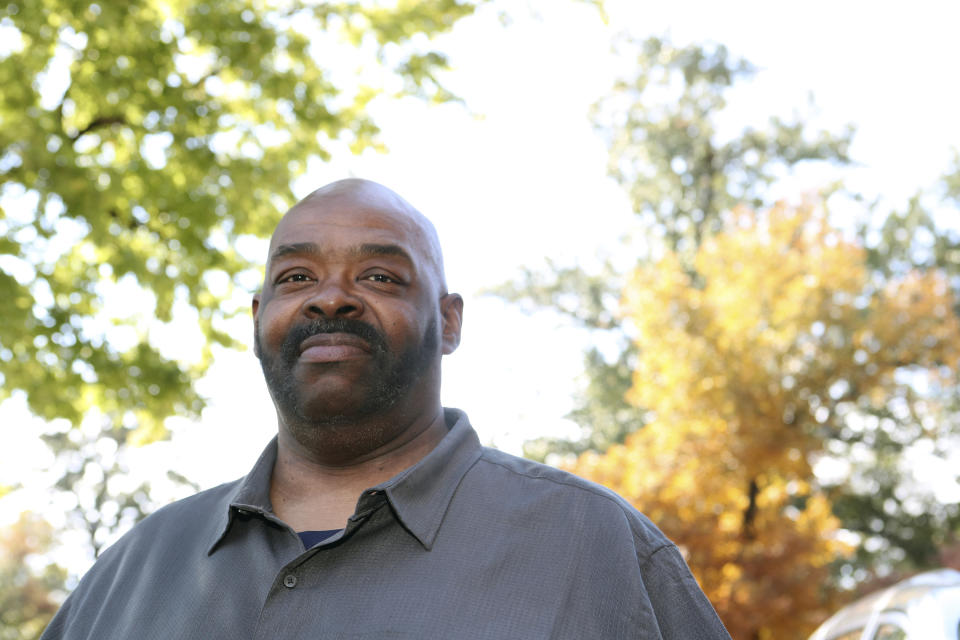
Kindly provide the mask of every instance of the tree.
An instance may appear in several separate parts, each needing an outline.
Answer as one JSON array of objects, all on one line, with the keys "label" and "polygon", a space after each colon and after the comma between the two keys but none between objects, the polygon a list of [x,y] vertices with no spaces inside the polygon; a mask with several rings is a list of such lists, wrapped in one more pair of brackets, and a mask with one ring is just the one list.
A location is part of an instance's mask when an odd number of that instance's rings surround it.
[{"label": "tree", "polygon": [[[324,66],[337,56],[356,60],[403,82],[403,91],[439,101],[451,98],[436,78],[445,56],[416,44],[418,38],[446,31],[478,3],[443,0],[381,4],[225,1],[192,3],[178,1],[106,3],[47,0],[7,3],[0,11],[4,46],[0,53],[0,204],[0,292],[5,300],[0,348],[0,401],[15,391],[25,392],[31,410],[45,419],[63,418],[76,425],[93,406],[140,442],[164,436],[163,419],[170,415],[196,415],[203,403],[191,384],[210,362],[210,344],[235,345],[219,324],[229,313],[222,308],[236,277],[251,267],[235,247],[244,236],[266,236],[293,199],[289,185],[311,156],[328,157],[330,140],[349,141],[355,150],[377,145],[377,129],[365,111],[367,103],[386,88],[361,84],[348,70]],[[171,321],[176,304],[181,313],[193,313],[207,343],[190,364],[166,358],[150,339],[149,320]],[[105,307],[105,295],[118,289],[146,295],[151,308],[129,317]],[[126,327],[122,341],[112,324]]]},{"label": "tree", "polygon": [[[852,130],[836,135],[825,131],[811,132],[798,117],[794,122],[772,117],[764,129],[747,127],[731,135],[721,135],[718,122],[725,116],[728,93],[755,72],[748,62],[731,56],[725,47],[713,45],[678,47],[661,38],[651,38],[639,43],[627,43],[622,55],[636,55],[636,72],[616,85],[610,95],[597,104],[592,117],[610,150],[609,172],[627,191],[647,237],[631,249],[640,261],[648,260],[662,248],[672,250],[685,265],[703,241],[722,227],[724,213],[740,203],[757,208],[774,204],[767,194],[769,186],[799,164],[808,161],[845,163]],[[620,345],[619,355],[613,359],[592,348],[586,355],[585,364],[587,383],[571,416],[582,428],[586,436],[574,443],[545,438],[529,443],[524,453],[540,460],[550,453],[602,451],[642,425],[642,413],[624,399],[637,356],[635,344],[619,319],[620,297],[627,277],[609,265],[601,273],[589,274],[576,267],[556,267],[549,273],[525,272],[518,282],[501,286],[497,293],[530,307],[543,307],[558,310],[589,330],[613,334]]]},{"label": "tree", "polygon": [[[844,574],[857,580],[886,581],[888,575],[902,575],[917,569],[942,566],[943,558],[960,533],[960,503],[940,500],[927,486],[926,491],[909,490],[909,480],[905,483],[905,452],[925,445],[929,456],[947,457],[956,445],[960,416],[960,388],[956,385],[937,385],[920,392],[907,386],[888,405],[871,407],[868,418],[869,430],[848,432],[843,441],[832,444],[835,456],[846,457],[855,447],[869,446],[874,454],[868,464],[853,464],[847,477],[835,480],[829,488],[835,512],[842,520],[845,528],[858,534],[862,541],[854,561],[841,567]],[[954,315],[960,313],[960,231],[937,223],[956,216],[957,182],[960,166],[955,166],[935,189],[918,191],[901,210],[883,211],[875,204],[861,222],[856,234],[864,240],[870,277],[877,282],[897,281],[917,273],[938,272],[955,296]],[[926,405],[920,414],[912,410],[917,404]]]},{"label": "tree", "polygon": [[50,526],[38,516],[24,512],[15,524],[0,532],[0,640],[32,640],[37,639],[59,606],[55,594],[63,589],[66,572],[58,566],[51,564],[39,566],[33,561],[51,545],[52,533]]},{"label": "tree", "polygon": [[[641,265],[670,250],[693,279],[698,278],[693,258],[702,243],[724,229],[726,213],[742,203],[759,210],[771,205],[772,186],[801,162],[823,161],[844,164],[851,134],[811,133],[798,121],[771,120],[765,129],[748,128],[721,136],[719,123],[726,117],[726,96],[753,73],[751,66],[718,46],[676,47],[656,37],[638,45],[637,72],[617,85],[611,95],[596,105],[595,120],[610,148],[610,173],[629,192],[644,235],[628,249]],[[832,478],[828,488],[835,513],[860,540],[855,557],[835,567],[847,585],[896,570],[926,567],[936,563],[938,546],[949,543],[960,527],[960,504],[943,504],[929,492],[921,496],[904,482],[918,417],[903,410],[920,400],[905,387],[889,406],[872,408],[869,425],[884,425],[867,433],[847,429],[831,445],[834,454],[841,458],[853,448],[870,447],[875,454]],[[619,342],[618,353],[592,348],[585,358],[585,383],[571,417],[582,427],[583,437],[570,443],[547,437],[528,443],[524,452],[533,457],[606,450],[643,426],[648,416],[644,408],[626,400],[640,355],[632,327],[617,316],[627,276],[610,267],[596,275],[563,265],[546,273],[526,272],[518,282],[500,288],[499,293],[528,307],[553,309],[572,318],[605,343]],[[960,290],[960,236],[941,222],[955,216],[960,198],[960,159],[938,189],[919,192],[903,210],[887,211],[833,185],[831,193],[850,197],[861,208],[857,233],[866,252],[866,266],[875,285],[906,277],[913,271],[941,270],[955,294]],[[960,422],[960,388],[927,389],[936,396],[936,416],[927,414],[926,423],[938,425],[939,435],[923,441],[933,454],[944,457]]]},{"label": "tree", "polygon": [[852,446],[848,431],[879,437],[888,427],[870,422],[877,410],[902,402],[919,419],[912,441],[935,435],[922,426],[937,412],[935,395],[917,392],[917,388],[953,387],[960,354],[960,323],[952,310],[955,300],[942,271],[913,272],[879,284],[871,278],[865,249],[828,225],[825,212],[810,205],[794,209],[781,205],[761,213],[740,209],[723,222],[726,229],[701,242],[687,266],[676,251],[636,270],[625,291],[627,314],[635,329],[638,356],[627,400],[647,412],[647,425],[604,453],[582,454],[571,470],[613,488],[652,518],[679,546],[734,638],[804,638],[836,606],[829,589],[831,563],[844,552],[829,495],[813,473],[813,465],[836,456],[838,443],[853,460],[876,456],[874,447]]},{"label": "tree", "polygon": [[[132,450],[126,443],[126,430],[121,427],[112,427],[108,424],[101,424],[101,429],[63,429],[44,434],[43,439],[56,454],[55,469],[59,476],[53,489],[67,499],[59,502],[65,516],[65,528],[83,533],[84,549],[80,547],[75,552],[86,551],[89,555],[85,559],[92,563],[105,547],[145,516],[171,498],[184,497],[201,489],[196,483],[169,469],[166,478],[156,477],[145,480],[133,476],[127,454]],[[163,500],[157,497],[157,493],[164,495]]]}]

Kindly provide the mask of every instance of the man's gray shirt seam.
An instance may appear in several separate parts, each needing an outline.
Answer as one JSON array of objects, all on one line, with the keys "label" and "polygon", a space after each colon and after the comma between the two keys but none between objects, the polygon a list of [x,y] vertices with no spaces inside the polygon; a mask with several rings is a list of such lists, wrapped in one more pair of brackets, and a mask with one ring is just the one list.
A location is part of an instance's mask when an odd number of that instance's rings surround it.
[{"label": "man's gray shirt seam", "polygon": [[[479,460],[498,466],[519,476],[537,480],[544,480],[562,486],[570,487],[610,501],[627,516],[627,510],[623,499],[601,486],[593,485],[589,481],[578,478],[574,481],[551,477],[545,474],[540,475],[531,473],[526,473],[516,469],[507,464],[492,459],[486,454],[490,452],[501,453],[496,450],[484,448],[484,453]],[[674,543],[667,541],[651,550],[642,557],[638,548],[638,560],[641,568],[650,562],[653,556],[664,549],[677,548]],[[626,506],[632,509],[628,502]]]}]

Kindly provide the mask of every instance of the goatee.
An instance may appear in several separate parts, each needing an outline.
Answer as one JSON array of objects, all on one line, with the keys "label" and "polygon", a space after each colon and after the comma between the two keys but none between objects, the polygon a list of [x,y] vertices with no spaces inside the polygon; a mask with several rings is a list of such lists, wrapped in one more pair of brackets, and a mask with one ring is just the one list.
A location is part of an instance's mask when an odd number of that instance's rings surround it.
[{"label": "goatee", "polygon": [[[391,352],[384,334],[367,323],[351,318],[318,318],[292,327],[285,338],[278,352],[272,353],[264,349],[257,331],[255,341],[266,383],[279,412],[289,427],[296,431],[310,431],[318,427],[345,424],[388,410],[404,397],[417,380],[428,370],[438,351],[437,321],[432,318],[420,341],[398,354]],[[348,333],[358,336],[371,347],[371,367],[369,376],[360,382],[363,388],[356,390],[362,394],[353,404],[334,411],[321,409],[329,403],[314,402],[315,398],[305,397],[303,386],[299,384],[294,371],[300,355],[300,346],[308,337],[325,333]],[[328,404],[338,406],[337,401]]]}]

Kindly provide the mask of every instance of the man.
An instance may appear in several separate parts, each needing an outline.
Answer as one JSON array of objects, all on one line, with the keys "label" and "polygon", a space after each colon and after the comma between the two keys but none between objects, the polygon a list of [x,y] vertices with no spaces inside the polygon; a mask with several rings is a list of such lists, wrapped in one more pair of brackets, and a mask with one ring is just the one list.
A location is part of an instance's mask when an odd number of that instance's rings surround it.
[{"label": "man", "polygon": [[648,520],[612,492],[561,471],[482,447],[464,413],[440,407],[440,362],[460,341],[463,300],[446,289],[439,243],[431,223],[392,191],[369,181],[345,180],[315,191],[285,215],[272,238],[262,291],[253,300],[255,350],[278,413],[278,434],[246,477],[160,509],[103,553],[44,633],[45,639],[426,638],[633,638],[698,640],[729,637],[674,546]]}]

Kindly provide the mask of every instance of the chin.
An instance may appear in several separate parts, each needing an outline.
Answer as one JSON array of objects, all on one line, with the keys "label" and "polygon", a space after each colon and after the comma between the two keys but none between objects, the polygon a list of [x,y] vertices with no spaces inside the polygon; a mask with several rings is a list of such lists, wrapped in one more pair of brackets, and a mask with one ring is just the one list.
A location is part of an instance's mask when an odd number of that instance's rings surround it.
[{"label": "chin", "polygon": [[359,399],[346,397],[344,393],[333,398],[328,397],[323,399],[315,398],[299,404],[298,409],[295,413],[298,422],[304,423],[306,427],[313,426],[339,425],[353,423],[375,414],[380,414],[389,409],[396,402],[391,402],[382,397]]}]

